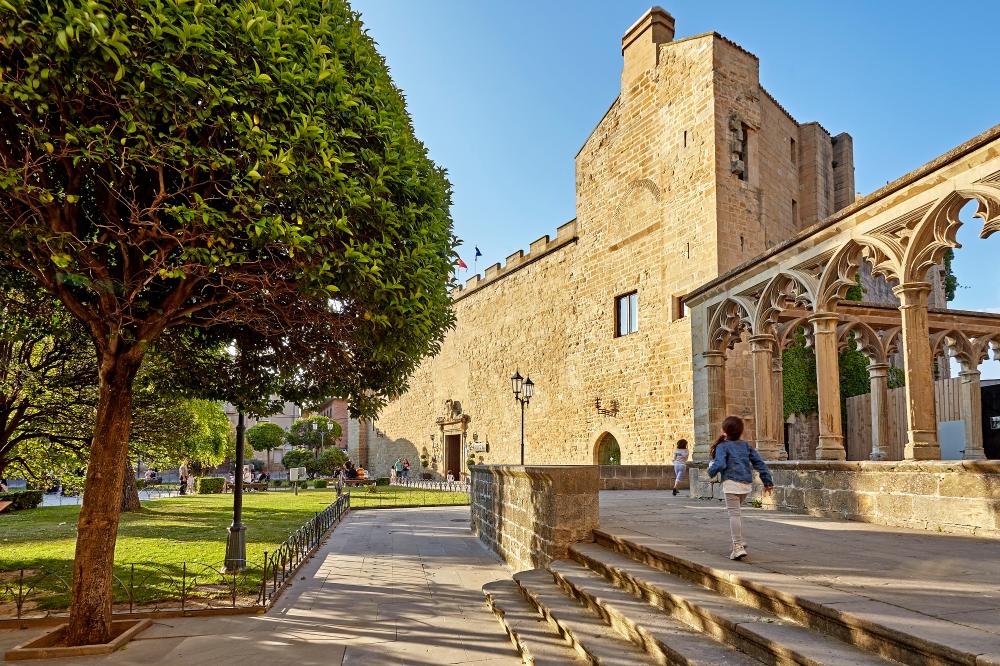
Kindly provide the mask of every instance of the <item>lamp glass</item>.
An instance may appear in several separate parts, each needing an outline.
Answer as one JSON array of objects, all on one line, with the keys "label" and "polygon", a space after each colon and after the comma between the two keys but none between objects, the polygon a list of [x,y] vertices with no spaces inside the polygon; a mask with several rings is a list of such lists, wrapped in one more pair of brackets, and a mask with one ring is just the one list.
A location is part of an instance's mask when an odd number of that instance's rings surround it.
[{"label": "lamp glass", "polygon": [[524,394],[526,399],[530,399],[533,395],[533,390],[534,384],[529,375],[529,377],[523,383]]},{"label": "lamp glass", "polygon": [[512,389],[515,396],[519,396],[521,392],[523,379],[518,370],[511,378],[512,384]]}]

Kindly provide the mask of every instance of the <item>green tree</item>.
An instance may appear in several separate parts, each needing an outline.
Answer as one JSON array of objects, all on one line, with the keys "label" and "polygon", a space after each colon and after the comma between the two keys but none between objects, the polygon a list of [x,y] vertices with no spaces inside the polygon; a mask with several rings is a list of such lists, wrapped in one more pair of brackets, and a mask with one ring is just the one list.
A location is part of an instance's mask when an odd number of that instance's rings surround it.
[{"label": "green tree", "polygon": [[287,469],[302,467],[311,475],[316,473],[316,468],[317,460],[311,451],[301,448],[297,448],[285,453],[282,459],[282,465]]},{"label": "green tree", "polygon": [[293,377],[295,368],[313,371],[297,390],[305,397],[348,396],[355,415],[373,415],[389,396],[405,389],[407,379],[424,353],[436,352],[451,321],[449,290],[455,240],[451,232],[449,183],[415,137],[402,97],[356,14],[342,0],[318,0],[204,3],[175,0],[68,0],[58,4],[5,0],[0,13],[0,262],[27,271],[84,326],[95,348],[99,392],[85,488],[87,501],[80,511],[67,645],[106,642],[110,636],[113,552],[130,430],[134,380],[149,350],[167,330],[174,328],[220,329],[229,340],[259,340],[284,377]]},{"label": "green tree", "polygon": [[270,464],[271,451],[283,445],[285,438],[285,430],[276,424],[268,422],[261,422],[246,431],[246,435],[247,441],[254,450],[260,452],[266,452],[268,467]]},{"label": "green tree", "polygon": [[330,448],[323,451],[323,452],[316,461],[315,466],[316,473],[323,475],[331,475],[339,467],[346,463],[348,459],[347,455],[339,448]]},{"label": "green tree", "polygon": [[301,447],[313,449],[314,455],[318,457],[320,449],[327,446],[335,445],[337,440],[342,436],[342,429],[339,423],[324,416],[315,415],[307,417],[296,419],[286,434],[286,441],[294,447]]}]

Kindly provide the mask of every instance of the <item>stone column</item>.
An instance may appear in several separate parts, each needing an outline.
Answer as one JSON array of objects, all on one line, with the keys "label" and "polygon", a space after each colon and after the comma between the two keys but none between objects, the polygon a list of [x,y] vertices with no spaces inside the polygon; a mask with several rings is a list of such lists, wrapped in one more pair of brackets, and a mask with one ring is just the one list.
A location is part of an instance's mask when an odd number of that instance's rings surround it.
[{"label": "stone column", "polygon": [[980,460],[985,459],[983,443],[980,372],[977,367],[973,368],[963,362],[960,374],[960,387],[961,411],[965,434],[965,441],[964,460]]},{"label": "stone column", "polygon": [[940,460],[940,446],[938,441],[936,409],[932,367],[932,357],[929,337],[927,303],[931,286],[925,282],[900,284],[892,289],[900,301],[905,379],[905,393],[908,424],[907,439],[904,451],[904,459],[927,460]]},{"label": "stone column", "polygon": [[778,449],[774,430],[775,422],[774,412],[775,408],[773,392],[773,349],[775,341],[773,334],[754,335],[750,339],[753,363],[755,410],[756,447],[763,458],[769,460],[781,460],[786,458],[784,451]]},{"label": "stone column", "polygon": [[[722,422],[726,416],[725,353],[720,351],[707,351],[702,354],[704,359],[707,379],[708,422],[708,431],[714,435],[719,432]],[[694,460],[706,462],[709,458],[709,448],[712,441],[699,441],[695,443]]]},{"label": "stone column", "polygon": [[781,347],[776,343],[773,357],[772,372],[773,393],[775,424],[775,432],[777,444],[777,448],[781,451],[785,451],[785,458],[789,457],[786,450],[784,433],[783,392],[783,374],[782,351]]},{"label": "stone column", "polygon": [[888,398],[888,363],[871,363],[867,368],[870,374],[871,398],[870,402],[871,412],[871,447],[870,457],[871,461],[882,461],[888,459],[888,450],[889,424],[887,416]]},{"label": "stone column", "polygon": [[842,425],[839,376],[838,339],[837,327],[839,319],[834,313],[817,313],[807,319],[813,325],[817,373],[819,443],[816,452],[816,460],[846,460]]}]

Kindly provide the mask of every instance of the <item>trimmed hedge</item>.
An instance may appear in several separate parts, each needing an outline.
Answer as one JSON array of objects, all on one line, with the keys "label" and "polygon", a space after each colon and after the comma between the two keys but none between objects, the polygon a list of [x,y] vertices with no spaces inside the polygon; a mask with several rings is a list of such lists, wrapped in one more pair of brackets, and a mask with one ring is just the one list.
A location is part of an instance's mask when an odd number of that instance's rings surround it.
[{"label": "trimmed hedge", "polygon": [[328,481],[325,479],[316,479],[314,482],[314,488],[318,489],[322,489],[328,487]]},{"label": "trimmed hedge", "polygon": [[43,494],[41,490],[13,490],[0,493],[0,501],[12,501],[11,510],[22,510],[35,508],[41,504],[43,498]]},{"label": "trimmed hedge", "polygon": [[390,477],[378,477],[376,480],[376,486],[386,486],[390,485]]},{"label": "trimmed hedge", "polygon": [[223,492],[225,483],[225,479],[221,477],[197,477],[195,481],[195,492],[198,494],[218,494]]},{"label": "trimmed hedge", "polygon": [[300,489],[304,489],[308,488],[308,481],[306,480],[301,480],[297,482]]},{"label": "trimmed hedge", "polygon": [[281,487],[284,485],[284,481],[280,480],[274,480],[270,482],[271,487],[275,487],[276,488]]}]

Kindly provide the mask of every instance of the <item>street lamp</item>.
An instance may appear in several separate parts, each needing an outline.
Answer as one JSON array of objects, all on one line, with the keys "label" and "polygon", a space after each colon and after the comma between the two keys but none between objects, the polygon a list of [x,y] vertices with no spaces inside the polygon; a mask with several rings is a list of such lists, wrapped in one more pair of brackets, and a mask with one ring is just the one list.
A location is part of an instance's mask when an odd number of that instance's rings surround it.
[{"label": "street lamp", "polygon": [[243,464],[245,444],[245,414],[239,410],[236,431],[236,455],[233,491],[233,522],[229,528],[224,567],[224,572],[232,573],[240,571],[246,568],[246,544],[245,527],[242,523],[242,516]]},{"label": "street lamp", "polygon": [[318,431],[320,436],[320,447],[316,450],[315,457],[318,461],[320,449],[322,451],[324,444],[324,438],[326,430],[325,426],[322,430],[317,423],[314,421],[310,423],[310,430]]},{"label": "street lamp", "polygon": [[520,403],[521,411],[521,435],[520,464],[524,466],[525,456],[524,427],[524,410],[533,395],[534,384],[530,378],[523,378],[517,370],[511,379],[512,385],[512,389],[515,399]]}]

